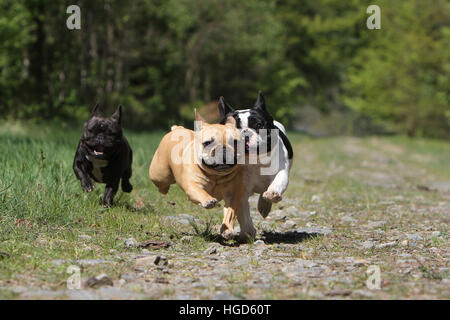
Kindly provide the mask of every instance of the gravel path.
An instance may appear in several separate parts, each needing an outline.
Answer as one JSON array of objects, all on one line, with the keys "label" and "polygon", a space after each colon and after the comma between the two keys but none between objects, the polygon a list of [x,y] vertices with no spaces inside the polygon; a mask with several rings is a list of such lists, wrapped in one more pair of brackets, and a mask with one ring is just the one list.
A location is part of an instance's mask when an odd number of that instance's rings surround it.
[{"label": "gravel path", "polygon": [[[255,213],[253,218],[259,234],[254,244],[240,244],[217,237],[217,229],[202,236],[197,235],[190,224],[193,219],[200,230],[206,228],[205,221],[190,214],[163,217],[164,222],[172,224],[180,231],[178,235],[148,236],[148,240],[167,239],[162,242],[140,243],[134,239],[122,239],[124,247],[100,259],[72,261],[54,260],[55,266],[69,264],[79,265],[83,270],[98,268],[97,278],[82,278],[83,288],[79,290],[68,290],[65,283],[47,288],[10,286],[16,297],[28,299],[280,299],[450,299],[448,227],[450,215],[450,182],[440,181],[439,177],[415,164],[402,162],[403,151],[395,145],[384,144],[376,151],[354,139],[348,138],[342,147],[350,158],[364,155],[363,160],[347,161],[327,161],[328,168],[315,164],[317,158],[309,149],[313,143],[304,145],[303,153],[297,152],[296,164],[292,172],[290,189],[283,200],[265,220]],[[351,179],[355,184],[340,185],[342,179]],[[256,196],[251,201],[252,212],[256,212]],[[372,147],[379,143],[374,139]]]}]

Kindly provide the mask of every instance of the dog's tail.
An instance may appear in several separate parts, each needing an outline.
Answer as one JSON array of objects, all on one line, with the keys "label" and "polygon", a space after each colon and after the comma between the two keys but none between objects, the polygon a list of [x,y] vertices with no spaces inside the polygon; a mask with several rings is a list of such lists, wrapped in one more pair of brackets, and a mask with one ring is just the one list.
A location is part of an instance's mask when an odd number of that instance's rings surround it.
[{"label": "dog's tail", "polygon": [[182,126],[174,125],[171,127],[171,131],[178,129],[184,129],[184,127]]}]

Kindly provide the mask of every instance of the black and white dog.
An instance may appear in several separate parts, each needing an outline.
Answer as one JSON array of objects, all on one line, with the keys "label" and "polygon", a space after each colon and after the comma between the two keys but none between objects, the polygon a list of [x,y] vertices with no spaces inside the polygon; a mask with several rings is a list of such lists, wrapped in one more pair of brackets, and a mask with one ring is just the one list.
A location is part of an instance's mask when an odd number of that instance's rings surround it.
[{"label": "black and white dog", "polygon": [[[286,130],[282,124],[274,120],[267,110],[265,101],[261,92],[259,92],[257,100],[253,108],[241,110],[235,110],[222,99],[219,103],[219,111],[221,119],[221,123],[224,123],[229,116],[233,116],[236,121],[236,126],[240,129],[245,141],[246,164],[244,166],[245,196],[242,202],[242,214],[237,217],[241,228],[240,238],[255,238],[256,231],[251,220],[248,199],[252,194],[256,193],[260,194],[258,202],[258,210],[264,218],[269,214],[273,203],[281,201],[283,192],[287,189],[289,178],[289,173],[293,160],[293,152],[292,147],[286,135]],[[253,163],[247,161],[253,152],[258,154],[257,161]],[[261,156],[267,159],[260,162]]]}]

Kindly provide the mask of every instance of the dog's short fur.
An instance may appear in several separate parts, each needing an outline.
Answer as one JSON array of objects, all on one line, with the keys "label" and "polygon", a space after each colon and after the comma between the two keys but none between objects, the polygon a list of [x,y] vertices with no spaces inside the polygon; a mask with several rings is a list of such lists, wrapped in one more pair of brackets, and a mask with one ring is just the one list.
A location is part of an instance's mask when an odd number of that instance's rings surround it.
[{"label": "dog's short fur", "polygon": [[97,182],[106,184],[105,190],[102,201],[104,206],[111,206],[119,185],[120,179],[122,179],[122,190],[125,192],[131,192],[133,187],[130,182],[130,178],[132,174],[132,151],[125,137],[122,132],[122,127],[121,122],[122,110],[120,105],[110,118],[101,117],[98,103],[94,108],[90,117],[84,125],[84,131],[78,145],[73,164],[73,168],[76,176],[80,181],[83,190],[87,192],[93,191],[94,187],[93,180]]},{"label": "dog's short fur", "polygon": [[[214,207],[221,199],[225,200],[224,214],[230,220],[224,220],[221,231],[233,230],[232,223],[237,216],[241,216],[239,212],[243,187],[240,167],[237,163],[238,158],[237,145],[240,141],[240,132],[235,126],[234,118],[225,119],[224,124],[209,124],[195,111],[196,124],[200,124],[200,130],[193,131],[179,126],[172,127],[172,131],[165,135],[161,141],[153,157],[149,170],[149,176],[161,193],[166,194],[172,184],[177,183],[186,194],[189,200],[208,209]],[[220,155],[218,162],[216,154]]]},{"label": "dog's short fur", "polygon": [[[283,192],[286,190],[289,180],[289,173],[293,159],[293,151],[290,143],[287,137],[284,126],[274,120],[267,110],[265,101],[261,92],[259,92],[258,98],[253,108],[242,110],[235,110],[225,102],[219,105],[219,111],[222,123],[232,116],[236,121],[236,125],[241,131],[245,138],[245,150],[247,155],[250,150],[254,150],[259,153],[263,145],[267,151],[266,155],[270,157],[270,163],[277,162],[278,170],[275,174],[262,174],[262,169],[267,169],[268,165],[259,162],[255,164],[250,164],[246,162],[242,169],[243,173],[244,187],[243,207],[242,214],[245,216],[240,219],[245,223],[240,222],[241,230],[253,236],[256,231],[251,220],[249,211],[248,198],[254,193],[259,193],[258,210],[263,217],[266,217],[270,212],[272,204],[281,201]],[[271,144],[271,134],[270,129],[278,129],[278,137],[274,137],[275,145]],[[262,136],[258,130],[267,129],[267,135]]]}]

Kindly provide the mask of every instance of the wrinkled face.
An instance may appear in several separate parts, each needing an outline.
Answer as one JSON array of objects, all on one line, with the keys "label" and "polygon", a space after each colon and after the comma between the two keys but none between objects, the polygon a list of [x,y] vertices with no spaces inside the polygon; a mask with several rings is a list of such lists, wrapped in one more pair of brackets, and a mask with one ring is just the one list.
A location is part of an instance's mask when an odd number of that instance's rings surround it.
[{"label": "wrinkled face", "polygon": [[226,171],[232,169],[237,163],[240,156],[239,149],[239,145],[241,145],[241,135],[239,131],[235,126],[234,123],[228,123],[224,125],[216,124],[208,124],[203,121],[200,125],[201,128],[196,129],[195,138],[195,144],[198,156],[197,158],[203,167],[217,171]]},{"label": "wrinkled face", "polygon": [[240,130],[245,143],[245,154],[254,153],[266,153],[271,151],[271,129],[273,129],[273,118],[266,112],[257,108],[235,111],[232,114],[236,121],[236,127]]},{"label": "wrinkled face", "polygon": [[115,152],[117,146],[121,143],[122,133],[121,122],[114,118],[104,118],[100,116],[92,116],[85,124],[85,129],[82,138],[82,140],[87,148],[90,155],[99,158],[107,158]]},{"label": "wrinkled face", "polygon": [[218,107],[221,118],[221,123],[225,122],[227,118],[231,117],[235,118],[236,126],[241,132],[243,140],[245,144],[245,152],[246,156],[250,154],[253,155],[269,153],[272,149],[271,136],[272,129],[275,129],[272,116],[267,112],[264,97],[260,91],[254,107],[250,109],[240,110],[235,110],[225,102],[223,97],[220,98]]}]

